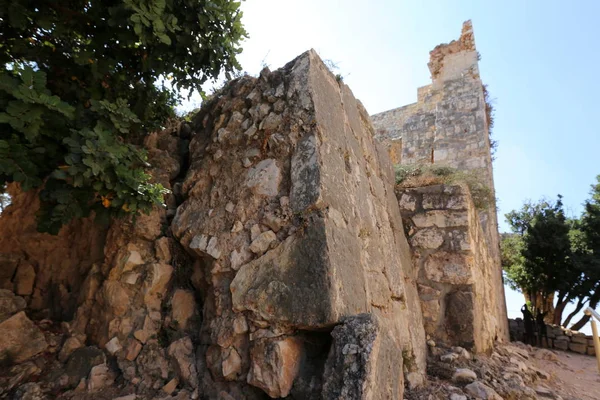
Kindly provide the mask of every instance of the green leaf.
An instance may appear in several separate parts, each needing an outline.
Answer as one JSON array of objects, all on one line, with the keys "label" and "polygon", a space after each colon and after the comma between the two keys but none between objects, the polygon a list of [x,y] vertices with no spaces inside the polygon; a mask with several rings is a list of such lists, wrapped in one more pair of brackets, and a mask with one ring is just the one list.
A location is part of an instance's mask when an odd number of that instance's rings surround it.
[{"label": "green leaf", "polygon": [[163,43],[169,45],[172,43],[170,38],[168,35],[160,33],[156,33],[156,35],[160,40]]}]

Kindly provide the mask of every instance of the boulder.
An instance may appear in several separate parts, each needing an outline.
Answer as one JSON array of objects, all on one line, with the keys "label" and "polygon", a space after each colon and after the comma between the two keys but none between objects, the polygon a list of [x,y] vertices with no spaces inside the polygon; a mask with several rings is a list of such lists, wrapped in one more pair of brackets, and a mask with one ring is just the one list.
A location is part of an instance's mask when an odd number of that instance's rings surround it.
[{"label": "boulder", "polygon": [[26,299],[16,295],[10,290],[0,289],[0,323],[16,313],[25,309],[27,305]]},{"label": "boulder", "polygon": [[42,332],[26,315],[25,312],[21,311],[0,323],[0,338],[3,338],[0,342],[0,357],[10,363],[20,363],[46,350],[48,345]]},{"label": "boulder", "polygon": [[477,399],[488,400],[503,400],[501,396],[492,388],[479,381],[471,383],[465,387],[465,392],[470,395]]},{"label": "boulder", "polygon": [[301,359],[303,350],[302,342],[296,337],[284,337],[286,338],[264,339],[255,341],[251,350],[251,366],[248,375],[248,383],[262,389],[272,398],[286,397],[289,393],[291,389],[295,379],[299,372]]},{"label": "boulder", "polygon": [[116,376],[114,372],[105,364],[100,364],[93,367],[90,372],[87,382],[87,389],[91,392],[100,390],[113,384]]},{"label": "boulder", "polygon": [[187,336],[170,344],[167,352],[170,358],[173,368],[179,377],[179,381],[187,384],[193,388],[198,387],[198,380],[196,368],[194,349],[193,344],[190,338]]},{"label": "boulder", "polygon": [[87,378],[93,367],[106,363],[106,358],[103,352],[98,347],[91,346],[75,349],[69,358],[65,367],[65,372],[68,377],[68,382],[67,386],[74,387],[79,384],[82,378]]},{"label": "boulder", "polygon": [[457,369],[454,373],[452,377],[452,381],[458,383],[469,383],[474,382],[477,378],[477,374],[473,371],[469,369],[465,368],[460,368],[462,369]]}]

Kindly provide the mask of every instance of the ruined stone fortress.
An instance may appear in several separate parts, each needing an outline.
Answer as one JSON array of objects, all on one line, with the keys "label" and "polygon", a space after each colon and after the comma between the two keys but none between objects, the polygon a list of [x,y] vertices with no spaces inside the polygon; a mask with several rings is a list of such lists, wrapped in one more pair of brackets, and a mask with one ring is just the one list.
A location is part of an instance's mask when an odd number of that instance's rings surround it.
[{"label": "ruined stone fortress", "polygon": [[12,204],[0,217],[0,357],[15,371],[1,376],[0,395],[12,393],[30,380],[39,392],[75,394],[76,398],[111,399],[126,395],[131,399],[403,399],[404,392],[426,384],[427,355],[434,348],[460,346],[475,352],[490,352],[495,342],[509,340],[499,255],[495,206],[476,208],[468,186],[459,184],[396,188],[393,164],[438,164],[477,172],[493,191],[489,125],[471,23],[466,22],[460,40],[436,47],[431,53],[432,84],[418,90],[418,103],[372,116],[311,49],[276,71],[263,70],[259,77],[244,76],[229,83],[203,106],[191,123],[179,123],[145,138],[153,178],[171,190],[165,207],[131,220],[116,220],[107,228],[86,219],[71,222],[56,237],[35,232],[36,195],[11,188]]},{"label": "ruined stone fortress", "polygon": [[[471,21],[465,21],[459,40],[440,45],[430,52],[429,67],[433,84],[418,88],[418,102],[371,116],[377,138],[387,146],[393,164],[424,165],[433,164],[451,167],[461,170],[475,171],[491,190],[494,197],[494,188],[490,133],[490,106],[486,101],[486,90],[481,80],[478,66],[479,54],[476,49]],[[465,280],[448,277],[440,279],[429,271],[427,265],[438,263],[446,264],[435,268],[447,270],[461,266],[472,273],[473,280],[468,281],[476,287],[469,297],[467,309],[475,311],[472,327],[466,329],[482,340],[474,339],[481,350],[489,348],[493,335],[507,338],[507,319],[499,251],[499,239],[496,208],[494,203],[487,209],[481,210],[465,219],[472,224],[468,230],[471,237],[480,236],[468,246],[455,245],[446,250],[427,255],[413,246],[414,261],[420,264],[419,273],[426,273],[419,290],[424,312],[434,311],[432,325],[426,323],[427,332],[438,337],[445,310],[455,302],[447,292],[461,293],[456,291]],[[428,205],[416,210],[414,203],[415,194],[431,192],[434,188],[424,188],[400,194],[401,212],[410,225],[417,228],[432,227],[443,228],[456,217],[455,207],[447,203]],[[448,191],[457,193],[458,199],[463,195],[460,189],[438,188],[437,193],[448,196]],[[498,328],[489,330],[477,328],[488,323]],[[485,305],[488,297],[492,301]]]}]

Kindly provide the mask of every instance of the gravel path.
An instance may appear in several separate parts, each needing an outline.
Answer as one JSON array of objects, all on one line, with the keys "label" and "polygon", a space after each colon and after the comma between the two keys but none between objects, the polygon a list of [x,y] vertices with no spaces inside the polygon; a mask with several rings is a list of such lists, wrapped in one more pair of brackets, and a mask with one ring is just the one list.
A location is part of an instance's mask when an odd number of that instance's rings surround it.
[{"label": "gravel path", "polygon": [[563,395],[564,399],[595,400],[600,400],[600,374],[598,370],[595,357],[582,355],[554,350],[555,353],[558,357],[558,362],[550,362],[546,360],[536,360],[537,367],[551,374],[555,379],[552,386]]}]

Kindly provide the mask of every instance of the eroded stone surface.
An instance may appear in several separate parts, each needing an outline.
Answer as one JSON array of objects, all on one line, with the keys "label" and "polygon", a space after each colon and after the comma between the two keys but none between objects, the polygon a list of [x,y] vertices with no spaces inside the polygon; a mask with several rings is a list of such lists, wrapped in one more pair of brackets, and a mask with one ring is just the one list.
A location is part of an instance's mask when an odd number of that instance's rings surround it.
[{"label": "eroded stone surface", "polygon": [[43,334],[37,326],[26,316],[25,312],[21,311],[0,323],[0,352],[0,356],[4,362],[11,364],[22,362],[46,350],[48,345]]},{"label": "eroded stone surface", "polygon": [[484,238],[485,233],[481,226],[479,215],[467,187],[459,185],[435,185],[426,187],[401,189],[398,193],[398,201],[401,206],[407,202],[402,199],[411,198],[415,203],[401,209],[404,221],[410,232],[409,240],[413,251],[413,262],[417,269],[419,293],[426,333],[442,344],[465,346],[480,352],[489,350],[497,339],[503,339],[505,326],[503,315],[505,308],[503,297],[497,290],[500,277],[497,273],[497,263]]},{"label": "eroded stone surface", "polygon": [[23,298],[14,294],[11,290],[0,289],[0,323],[16,313],[25,309],[27,305],[26,300]]},{"label": "eroded stone surface", "polygon": [[[430,52],[429,68],[431,72],[432,84],[418,89],[418,102],[371,116],[377,137],[383,143],[396,163],[406,165],[435,165],[445,168],[449,167],[472,176],[489,189],[492,199],[495,194],[492,163],[492,143],[490,139],[490,118],[485,89],[479,74],[478,57],[471,22],[467,21],[458,40],[438,46]],[[509,337],[500,259],[496,203],[478,204],[479,209],[475,211],[464,196],[460,194],[460,187],[430,187],[419,188],[419,193],[408,191],[399,194],[400,207],[408,213],[416,226],[423,229],[410,233],[411,246],[433,250],[442,246],[440,232],[445,231],[444,244],[454,251],[470,251],[476,254],[486,253],[482,262],[475,261],[474,269],[482,270],[484,276],[473,275],[474,281],[485,282],[485,287],[473,292],[484,292],[491,301],[483,305],[486,315],[493,315],[493,321],[481,320],[486,324],[484,337],[477,345],[483,351],[491,345],[489,337],[507,341]],[[452,227],[468,227],[470,239],[461,228],[449,233]],[[480,222],[476,233],[473,226],[475,219]]]},{"label": "eroded stone surface", "polygon": [[285,397],[289,394],[294,380],[299,373],[302,355],[302,343],[298,338],[290,337],[280,339],[267,339],[256,341],[252,347],[250,356],[252,363],[248,376],[248,383],[261,388],[272,398]]},{"label": "eroded stone surface", "polygon": [[[424,373],[425,339],[409,253],[393,188],[393,171],[385,153],[374,140],[368,115],[346,86],[338,82],[314,52],[309,51],[276,72],[264,71],[259,78],[244,77],[235,81],[203,108],[195,118],[198,133],[190,143],[190,169],[182,186],[185,201],[179,206],[171,227],[176,238],[201,261],[197,284],[206,293],[203,329],[206,333],[205,359],[213,380],[234,382],[242,388],[244,376],[270,370],[266,360],[249,360],[258,341],[277,341],[279,337],[291,337],[297,329],[329,329],[348,316],[363,313],[377,314],[388,335],[380,341],[413,359],[406,372]],[[386,385],[372,387],[375,396],[402,396],[401,383],[395,392]],[[274,390],[268,379],[254,379],[250,383],[267,391]],[[246,325],[236,322],[241,314],[245,316]],[[281,371],[272,370],[266,377],[277,376]],[[211,240],[218,251],[209,252]]]}]

